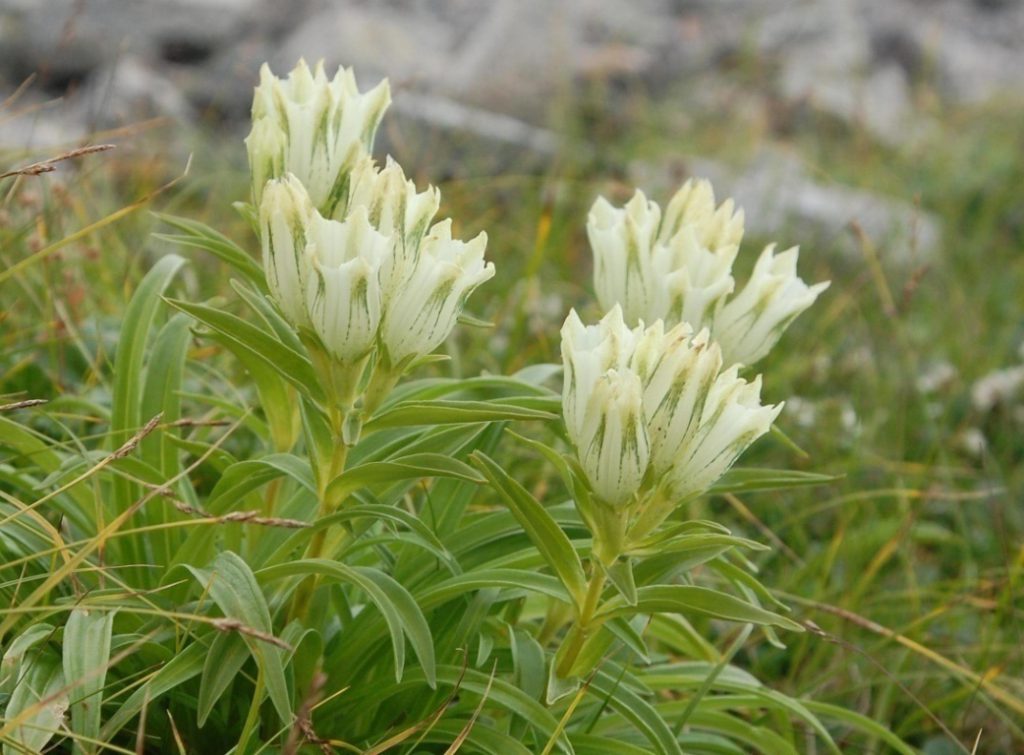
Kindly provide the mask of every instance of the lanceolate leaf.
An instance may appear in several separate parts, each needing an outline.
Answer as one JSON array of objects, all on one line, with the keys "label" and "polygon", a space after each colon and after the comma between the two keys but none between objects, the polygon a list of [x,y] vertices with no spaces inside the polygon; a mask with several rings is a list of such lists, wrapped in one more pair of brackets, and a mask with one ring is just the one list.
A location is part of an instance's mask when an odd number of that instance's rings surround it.
[{"label": "lanceolate leaf", "polygon": [[67,693],[62,691],[65,685],[60,659],[50,651],[32,651],[23,659],[21,675],[8,701],[0,727],[0,741],[4,741],[3,755],[41,752],[45,746],[58,731],[69,702]]},{"label": "lanceolate leaf", "polygon": [[404,663],[404,632],[415,650],[429,682],[433,687],[435,678],[434,646],[429,627],[418,604],[404,588],[384,573],[368,567],[351,567],[344,564],[322,559],[305,559],[269,567],[260,571],[258,576],[261,581],[269,582],[288,577],[312,575],[318,575],[331,580],[353,584],[363,589],[383,614],[391,633],[397,678],[401,679]]},{"label": "lanceolate leaf", "polygon": [[553,420],[558,416],[546,410],[495,402],[440,400],[430,401],[406,401],[385,409],[364,426],[364,430],[369,431],[387,428],[417,425],[487,422],[507,420]]},{"label": "lanceolate leaf", "polygon": [[190,315],[223,338],[223,343],[233,350],[239,350],[265,362],[306,395],[318,400],[323,398],[322,391],[314,371],[307,357],[279,340],[276,336],[228,312],[204,305],[177,300],[167,299],[170,305]]},{"label": "lanceolate leaf", "polygon": [[643,586],[637,590],[637,604],[632,606],[619,596],[611,598],[598,614],[598,617],[629,616],[638,613],[696,613],[733,621],[775,626],[797,632],[805,631],[801,625],[783,616],[756,606],[726,593],[707,588],[688,585]]},{"label": "lanceolate leaf", "polygon": [[725,473],[710,489],[710,494],[733,493],[743,493],[778,489],[822,485],[842,479],[841,475],[837,476],[790,470],[780,470],[749,468],[733,468]]},{"label": "lanceolate leaf", "polygon": [[244,638],[255,661],[262,669],[268,693],[283,724],[291,724],[292,709],[284,674],[282,649],[257,635],[273,636],[270,614],[264,597],[252,573],[246,563],[235,553],[227,551],[218,556],[208,569],[200,569],[186,565],[221,610],[225,617],[241,622],[244,628]]},{"label": "lanceolate leaf", "polygon": [[481,452],[475,452],[471,457],[506,503],[554,572],[560,579],[578,607],[582,604],[587,588],[586,579],[579,556],[566,535],[543,506],[520,484],[509,476],[497,463]]},{"label": "lanceolate leaf", "polygon": [[[115,612],[81,608],[76,608],[70,613],[64,632],[63,655],[63,670],[66,680],[73,680],[76,686],[71,694],[71,729],[73,733],[82,737],[95,740],[99,735],[103,694],[111,650],[111,635]],[[75,744],[79,751],[94,752],[96,747],[84,740]]]},{"label": "lanceolate leaf", "polygon": [[180,235],[153,234],[158,238],[174,243],[206,250],[212,253],[241,273],[258,287],[266,287],[262,268],[244,249],[216,230],[198,221],[162,213],[153,213],[156,217],[182,232]]},{"label": "lanceolate leaf", "polygon": [[340,501],[360,488],[372,484],[391,483],[403,480],[427,477],[445,477],[464,480],[476,483],[483,483],[484,479],[471,467],[462,462],[443,455],[431,453],[422,453],[380,462],[371,462],[346,471],[333,480],[328,487],[327,496],[332,500]]}]

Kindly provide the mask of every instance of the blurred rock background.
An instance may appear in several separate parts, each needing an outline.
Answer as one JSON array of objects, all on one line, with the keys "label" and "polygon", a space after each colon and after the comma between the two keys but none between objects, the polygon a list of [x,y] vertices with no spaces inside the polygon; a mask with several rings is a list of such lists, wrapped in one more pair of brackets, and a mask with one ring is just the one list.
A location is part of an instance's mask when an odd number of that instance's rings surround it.
[{"label": "blurred rock background", "polygon": [[388,75],[395,91],[393,113],[407,126],[384,133],[384,148],[395,153],[429,149],[436,176],[538,170],[556,156],[599,150],[601,134],[628,132],[638,96],[680,123],[743,121],[760,124],[776,138],[745,156],[695,154],[694,144],[679,143],[655,155],[624,156],[623,178],[662,193],[687,174],[707,175],[748,209],[754,232],[768,235],[795,221],[808,236],[857,240],[844,230],[852,219],[871,238],[887,238],[890,260],[927,257],[941,234],[940,223],[907,200],[817,177],[796,151],[776,148],[796,129],[848,128],[888,149],[912,150],[928,143],[939,107],[976,105],[997,98],[1024,99],[1024,3],[1011,0],[452,0],[0,0],[0,101],[0,148],[36,153],[95,140],[114,141],[153,118],[163,119],[165,147],[187,153],[196,127],[238,138],[246,129],[251,90],[264,59],[282,74],[300,57],[354,67],[366,86]]}]

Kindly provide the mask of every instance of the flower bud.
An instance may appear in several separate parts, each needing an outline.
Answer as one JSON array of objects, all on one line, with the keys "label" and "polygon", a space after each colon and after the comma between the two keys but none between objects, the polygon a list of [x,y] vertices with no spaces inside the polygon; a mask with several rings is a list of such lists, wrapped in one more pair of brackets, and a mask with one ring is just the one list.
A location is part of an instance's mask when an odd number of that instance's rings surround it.
[{"label": "flower bud", "polygon": [[752,364],[766,355],[792,321],[812,304],[821,292],[829,287],[829,281],[809,286],[797,276],[796,269],[799,250],[795,247],[775,256],[774,245],[769,245],[761,254],[745,287],[723,307],[715,320],[714,337],[721,346],[727,364]]},{"label": "flower bud", "polygon": [[365,157],[356,167],[352,174],[351,189],[347,206],[348,213],[359,206],[365,208],[370,224],[381,233],[393,238],[392,252],[385,260],[381,275],[383,288],[399,297],[398,287],[418,258],[420,247],[440,204],[440,192],[431,186],[422,192],[417,192],[414,182],[407,179],[399,164],[389,157],[384,169],[378,169],[371,158]]},{"label": "flower bud", "polygon": [[718,376],[708,392],[700,417],[700,424],[692,439],[679,450],[668,472],[670,488],[677,497],[684,498],[705,491],[727,470],[747,447],[767,431],[784,405],[764,406],[760,404],[760,375],[749,383],[737,376],[738,367],[734,365]]},{"label": "flower bud", "polygon": [[349,173],[361,157],[369,153],[380,120],[390,101],[390,91],[386,81],[365,93],[359,93],[352,69],[339,69],[333,79],[328,79],[320,62],[312,72],[303,60],[285,79],[276,78],[265,64],[261,70],[261,80],[256,89],[252,108],[253,128],[246,141],[253,181],[253,200],[259,207],[266,181],[292,172],[306,187],[314,206],[329,218],[347,194]]},{"label": "flower bud", "polygon": [[487,238],[484,232],[468,242],[451,239],[451,220],[435,224],[421,244],[415,260],[397,279],[397,284],[382,286],[386,310],[380,335],[390,364],[398,364],[408,359],[430,353],[445,340],[454,327],[466,300],[476,287],[494,275],[494,265],[483,260]]},{"label": "flower bud", "polygon": [[716,252],[739,247],[744,231],[744,218],[742,210],[734,211],[734,203],[730,198],[716,209],[713,188],[708,180],[690,180],[685,182],[672,198],[667,206],[658,239],[666,244],[684,228],[691,228],[695,233],[697,242],[703,247]]},{"label": "flower bud", "polygon": [[628,366],[635,346],[636,333],[625,326],[620,306],[615,305],[597,325],[587,326],[582,323],[575,310],[571,310],[561,330],[561,351],[564,369],[563,408],[564,419],[570,437],[576,438],[582,435],[589,397],[598,379],[610,369],[623,370]]},{"label": "flower bud", "polygon": [[584,399],[584,412],[579,429],[572,439],[578,450],[580,462],[595,494],[600,500],[612,506],[620,506],[628,502],[639,489],[648,465],[650,452],[643,419],[643,389],[639,378],[631,371],[610,369],[598,377]]},{"label": "flower bud", "polygon": [[726,296],[734,290],[734,281],[731,271],[738,247],[734,245],[724,246],[714,250],[699,241],[700,230],[684,225],[667,243],[671,254],[671,272],[664,278],[668,296],[668,308],[667,321],[673,323],[689,323],[695,328],[710,327]]},{"label": "flower bud", "polygon": [[616,304],[621,305],[626,322],[634,324],[641,319],[651,321],[666,317],[668,309],[668,294],[664,278],[670,271],[671,254],[665,246],[657,242],[661,213],[657,203],[649,202],[639,189],[624,208],[615,208],[603,198],[596,200],[588,216],[587,232],[594,255],[594,280],[598,299],[604,309],[609,310]]},{"label": "flower bud", "polygon": [[365,208],[359,207],[343,222],[325,219],[316,212],[309,226],[307,252],[313,268],[307,280],[306,309],[313,328],[330,354],[342,363],[353,363],[364,357],[374,345],[381,316],[381,294],[378,275],[382,263],[390,251],[391,239],[379,233],[370,225]]},{"label": "flower bud", "polygon": [[289,322],[296,327],[308,327],[310,323],[305,306],[305,297],[310,268],[310,262],[307,256],[307,229],[315,210],[302,183],[291,174],[279,179],[270,181],[264,190],[259,210],[260,232],[264,270],[270,292]]}]

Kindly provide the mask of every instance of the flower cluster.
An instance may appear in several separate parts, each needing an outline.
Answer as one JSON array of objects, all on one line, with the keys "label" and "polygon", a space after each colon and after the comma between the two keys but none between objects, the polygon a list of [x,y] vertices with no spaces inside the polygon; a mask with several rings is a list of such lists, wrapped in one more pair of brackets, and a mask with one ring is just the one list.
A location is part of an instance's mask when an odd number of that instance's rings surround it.
[{"label": "flower cluster", "polygon": [[790,324],[829,284],[806,285],[796,274],[798,251],[795,247],[777,255],[771,245],[762,252],[745,287],[730,298],[736,286],[731,270],[744,232],[744,214],[729,200],[716,207],[714,194],[709,181],[687,181],[671,199],[664,213],[639,190],[625,206],[619,209],[600,197],[589,212],[587,230],[594,256],[594,279],[598,300],[606,311],[616,304],[622,305],[625,321],[631,324],[661,320],[668,324],[687,323],[696,329],[707,327],[723,353],[725,364],[751,365],[765,356]]},{"label": "flower cluster", "polygon": [[276,79],[265,66],[254,101],[252,131],[247,140],[267,284],[286,318],[302,332],[313,332],[330,356],[343,364],[358,364],[376,347],[387,365],[400,367],[436,349],[450,333],[469,294],[494,274],[493,264],[484,262],[485,233],[467,242],[452,238],[450,219],[433,223],[441,199],[433,186],[420,193],[393,159],[380,169],[369,155],[376,130],[390,97],[386,81],[366,93],[359,92],[351,71],[343,69],[330,81],[319,65],[313,73],[301,62],[286,80]]},{"label": "flower cluster", "polygon": [[647,480],[677,500],[701,493],[713,484],[752,442],[766,432],[783,407],[760,405],[760,377],[749,382],[739,377],[735,366],[724,370],[721,351],[705,329],[694,335],[691,327],[683,322],[667,330],[660,319],[650,326],[627,327],[618,304],[596,325],[585,326],[573,310],[562,327],[562,355],[565,372],[563,402],[566,427],[593,492],[604,503],[618,508],[630,503]]}]

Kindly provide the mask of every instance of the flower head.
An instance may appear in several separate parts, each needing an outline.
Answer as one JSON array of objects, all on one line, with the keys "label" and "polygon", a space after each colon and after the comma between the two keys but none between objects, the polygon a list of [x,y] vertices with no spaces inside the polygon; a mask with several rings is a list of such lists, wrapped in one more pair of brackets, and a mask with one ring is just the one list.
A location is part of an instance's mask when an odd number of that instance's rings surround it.
[{"label": "flower head", "polygon": [[606,310],[619,303],[629,325],[663,319],[668,326],[686,322],[695,330],[708,327],[712,339],[720,343],[726,364],[750,364],[765,356],[791,321],[811,304],[827,283],[809,287],[795,275],[796,254],[785,253],[772,262],[770,250],[759,261],[752,278],[742,292],[729,299],[736,286],[731,270],[743,236],[744,216],[729,199],[717,206],[709,181],[688,181],[674,194],[663,214],[657,204],[648,200],[639,190],[623,208],[616,208],[600,197],[592,207],[588,220],[588,234],[594,255],[594,279],[598,300]]},{"label": "flower head", "polygon": [[562,356],[564,369],[563,412],[567,432],[593,491],[608,504],[620,505],[637,493],[650,468],[652,483],[664,486],[678,499],[706,491],[754,440],[764,434],[782,407],[760,405],[760,377],[749,383],[737,377],[737,366],[723,372],[721,351],[704,330],[694,336],[689,324],[681,323],[667,330],[660,319],[650,326],[628,328],[617,305],[597,325],[585,326],[573,310],[562,327]]},{"label": "flower head", "polygon": [[360,159],[370,152],[377,127],[391,99],[388,83],[384,81],[365,93],[359,92],[352,69],[339,69],[333,79],[328,79],[320,62],[312,72],[303,60],[285,79],[277,78],[265,64],[261,70],[260,84],[256,88],[252,109],[253,127],[246,140],[251,170],[254,202],[259,207],[266,181],[292,173],[305,185],[313,205],[329,218],[343,201],[348,188],[349,173]]}]

